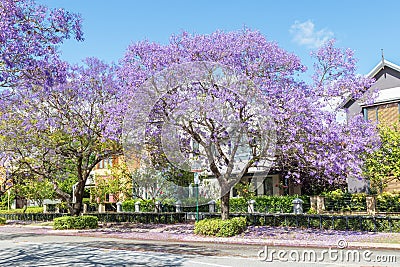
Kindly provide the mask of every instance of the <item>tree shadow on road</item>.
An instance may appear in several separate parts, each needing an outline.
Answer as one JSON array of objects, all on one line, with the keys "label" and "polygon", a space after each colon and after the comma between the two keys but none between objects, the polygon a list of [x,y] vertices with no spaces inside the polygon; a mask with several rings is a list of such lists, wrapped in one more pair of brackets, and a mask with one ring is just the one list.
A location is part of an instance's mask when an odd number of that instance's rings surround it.
[{"label": "tree shadow on road", "polygon": [[177,254],[166,253],[166,251],[161,252],[161,247],[159,252],[129,249],[123,246],[116,249],[112,249],[112,242],[105,242],[109,244],[101,244],[104,242],[85,242],[77,245],[77,243],[71,244],[24,244],[17,247],[8,248],[0,250],[0,266],[92,266],[155,266],[181,266],[187,257]]}]

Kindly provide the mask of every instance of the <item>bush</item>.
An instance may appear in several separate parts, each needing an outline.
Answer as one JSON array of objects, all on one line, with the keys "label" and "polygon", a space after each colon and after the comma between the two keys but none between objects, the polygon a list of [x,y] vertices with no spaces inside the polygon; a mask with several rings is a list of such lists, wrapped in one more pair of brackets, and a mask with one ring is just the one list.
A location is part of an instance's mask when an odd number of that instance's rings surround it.
[{"label": "bush", "polygon": [[6,219],[2,217],[0,217],[0,225],[2,225],[6,224]]},{"label": "bush", "polygon": [[[155,203],[157,200],[150,199],[146,200],[140,199],[130,199],[132,200],[127,200],[122,203],[122,207],[123,211],[128,212],[134,212],[135,210],[135,203],[139,201],[140,203],[140,212],[155,212]],[[162,211],[165,212],[175,212],[175,203],[176,201],[172,199],[162,199],[164,200],[159,200],[162,204]]]},{"label": "bush", "polygon": [[377,207],[379,211],[384,212],[399,212],[400,210],[400,195],[388,192],[384,192],[377,196]]},{"label": "bush", "polygon": [[95,216],[62,216],[64,217],[55,218],[54,220],[54,224],[53,228],[57,230],[72,229],[93,229],[98,227],[98,218]]},{"label": "bush", "polygon": [[206,219],[196,222],[194,232],[196,234],[211,236],[226,237],[234,236],[240,234],[246,229],[247,225],[246,218],[242,217],[236,217],[238,218],[227,219],[229,220],[215,219]]},{"label": "bush", "polygon": [[328,211],[366,211],[366,193],[356,193],[350,194],[352,193],[342,191],[340,188],[336,190],[324,193],[325,199],[325,206]]},{"label": "bush", "polygon": [[[256,212],[260,212],[262,213],[266,212],[273,213],[292,213],[293,209],[292,201],[297,198],[303,199],[303,210],[304,212],[308,211],[309,207],[309,197],[307,196],[292,195],[280,196],[271,196],[263,195],[261,196],[256,196],[252,198],[256,201],[254,207]],[[248,213],[248,204],[245,198],[240,197],[230,198],[230,212],[235,213],[235,212],[240,213]],[[220,201],[218,199],[217,204],[218,209],[220,210]]]},{"label": "bush", "polygon": [[[24,213],[24,209],[22,208],[20,209],[16,209],[4,210],[0,210],[0,214],[11,214],[20,213]],[[27,207],[25,213],[43,213],[43,207]]]}]

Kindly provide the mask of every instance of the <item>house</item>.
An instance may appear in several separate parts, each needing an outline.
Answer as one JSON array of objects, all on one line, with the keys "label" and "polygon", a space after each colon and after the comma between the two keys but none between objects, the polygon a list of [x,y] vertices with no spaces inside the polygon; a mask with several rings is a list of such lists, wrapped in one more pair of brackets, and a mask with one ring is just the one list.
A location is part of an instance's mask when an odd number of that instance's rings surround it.
[{"label": "house", "polygon": [[[371,103],[366,102],[364,99],[355,99],[349,98],[340,105],[345,110],[347,119],[361,113],[365,118],[363,119],[382,124],[391,124],[396,122],[399,120],[400,110],[400,66],[382,58],[382,61],[377,64],[370,72],[367,76],[375,79],[375,83],[371,87],[367,93],[377,91],[378,94],[376,99]],[[368,187],[368,180],[360,181],[356,179],[349,178],[348,183],[349,191],[354,192],[365,191]],[[386,191],[400,191],[400,184],[394,181],[388,184]]]},{"label": "house", "polygon": [[[123,155],[114,155],[100,161],[91,172],[90,175],[91,179],[87,180],[86,187],[109,186],[109,181],[117,178],[113,177],[112,168],[114,167],[118,168],[118,166],[123,166],[120,164],[124,163],[124,159]],[[118,202],[126,197],[122,192],[111,194],[106,193],[103,197],[102,201],[112,203]],[[126,180],[119,181],[121,187],[128,183]],[[124,191],[120,188],[113,188],[118,191]],[[97,197],[97,202],[101,200]],[[90,198],[93,198],[92,194]],[[123,177],[119,179],[124,179]],[[114,170],[117,171],[117,169]]]}]

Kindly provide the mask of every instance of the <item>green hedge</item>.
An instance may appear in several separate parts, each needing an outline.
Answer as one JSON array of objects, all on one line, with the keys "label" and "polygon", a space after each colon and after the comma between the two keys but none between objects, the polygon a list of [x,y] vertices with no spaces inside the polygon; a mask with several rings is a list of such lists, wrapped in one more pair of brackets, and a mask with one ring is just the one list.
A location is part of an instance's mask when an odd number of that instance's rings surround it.
[{"label": "green hedge", "polygon": [[[135,203],[139,201],[140,203],[140,212],[155,212],[155,202],[158,200],[154,200],[150,199],[148,200],[138,199],[134,199],[130,200],[127,200],[122,203],[122,208],[124,212],[134,212],[135,210]],[[162,199],[164,200],[160,200],[162,204],[162,211],[165,212],[175,212],[175,203],[176,201],[172,199]]]},{"label": "green hedge", "polygon": [[43,213],[43,207],[27,207],[26,211],[24,212],[24,210],[23,208],[19,209],[1,210],[0,209],[0,214],[9,214],[22,213]]},{"label": "green hedge", "polygon": [[98,218],[95,216],[62,216],[64,217],[55,218],[54,220],[54,224],[53,228],[57,230],[72,229],[93,229],[98,227]]},{"label": "green hedge", "polygon": [[[303,199],[304,204],[303,205],[303,210],[304,212],[308,211],[309,207],[309,197],[307,196],[292,195],[282,196],[266,196],[256,196],[252,198],[255,202],[254,208],[256,212],[260,212],[262,213],[266,212],[273,213],[291,213],[293,210],[293,206],[292,201],[297,198]],[[239,197],[230,198],[230,213],[248,213],[248,205],[246,199]],[[217,207],[220,211],[220,200],[217,200]]]},{"label": "green hedge", "polygon": [[0,217],[0,225],[2,225],[6,224],[6,218]]},{"label": "green hedge", "polygon": [[294,227],[307,228],[326,229],[360,231],[385,232],[400,232],[400,218],[398,217],[363,216],[356,216],[308,215],[293,215],[261,215],[256,222],[256,225],[266,226],[283,227]]},{"label": "green hedge", "polygon": [[339,189],[324,193],[323,196],[325,196],[325,206],[327,211],[366,211],[366,193],[353,193],[345,192]]},{"label": "green hedge", "polygon": [[194,232],[195,234],[211,236],[224,237],[228,237],[237,235],[241,233],[246,229],[247,225],[246,218],[242,217],[232,218],[227,220],[217,219],[204,219],[200,221],[195,223],[195,227]]},{"label": "green hedge", "polygon": [[378,211],[385,212],[400,212],[400,194],[397,194],[386,192],[379,194],[376,199],[377,201],[377,207]]}]

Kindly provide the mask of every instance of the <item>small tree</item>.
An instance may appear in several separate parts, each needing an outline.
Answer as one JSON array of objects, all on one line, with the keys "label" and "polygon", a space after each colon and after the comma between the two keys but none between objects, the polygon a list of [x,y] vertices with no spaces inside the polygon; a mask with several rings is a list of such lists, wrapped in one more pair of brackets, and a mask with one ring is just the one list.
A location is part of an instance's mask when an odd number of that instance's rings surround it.
[{"label": "small tree", "polygon": [[109,166],[110,175],[99,176],[95,176],[95,187],[91,189],[91,193],[98,199],[100,203],[105,202],[105,195],[112,195],[115,202],[121,201],[131,196],[132,190],[132,185],[131,176],[125,163],[117,163],[110,167]]},{"label": "small tree", "polygon": [[[52,183],[56,196],[68,204],[71,215],[78,215],[82,209],[82,201],[86,182],[91,172],[98,162],[115,154],[121,153],[122,148],[119,142],[121,131],[122,115],[121,92],[114,75],[115,67],[108,65],[96,59],[92,58],[85,60],[85,66],[71,66],[68,71],[68,82],[55,85],[50,88],[45,86],[21,87],[12,97],[8,97],[6,105],[1,106],[0,134],[2,137],[3,153],[10,158],[10,170],[23,179],[31,177],[23,177],[22,174],[28,172]],[[72,203],[73,198],[70,193],[70,187],[65,189],[66,181],[75,181],[76,185],[74,193],[76,202]]]},{"label": "small tree", "polygon": [[364,176],[370,180],[372,190],[381,192],[387,185],[390,181],[396,179],[400,181],[400,121],[391,125],[389,124],[379,124],[378,127],[381,144],[379,148],[374,152],[365,156],[364,171]]}]

